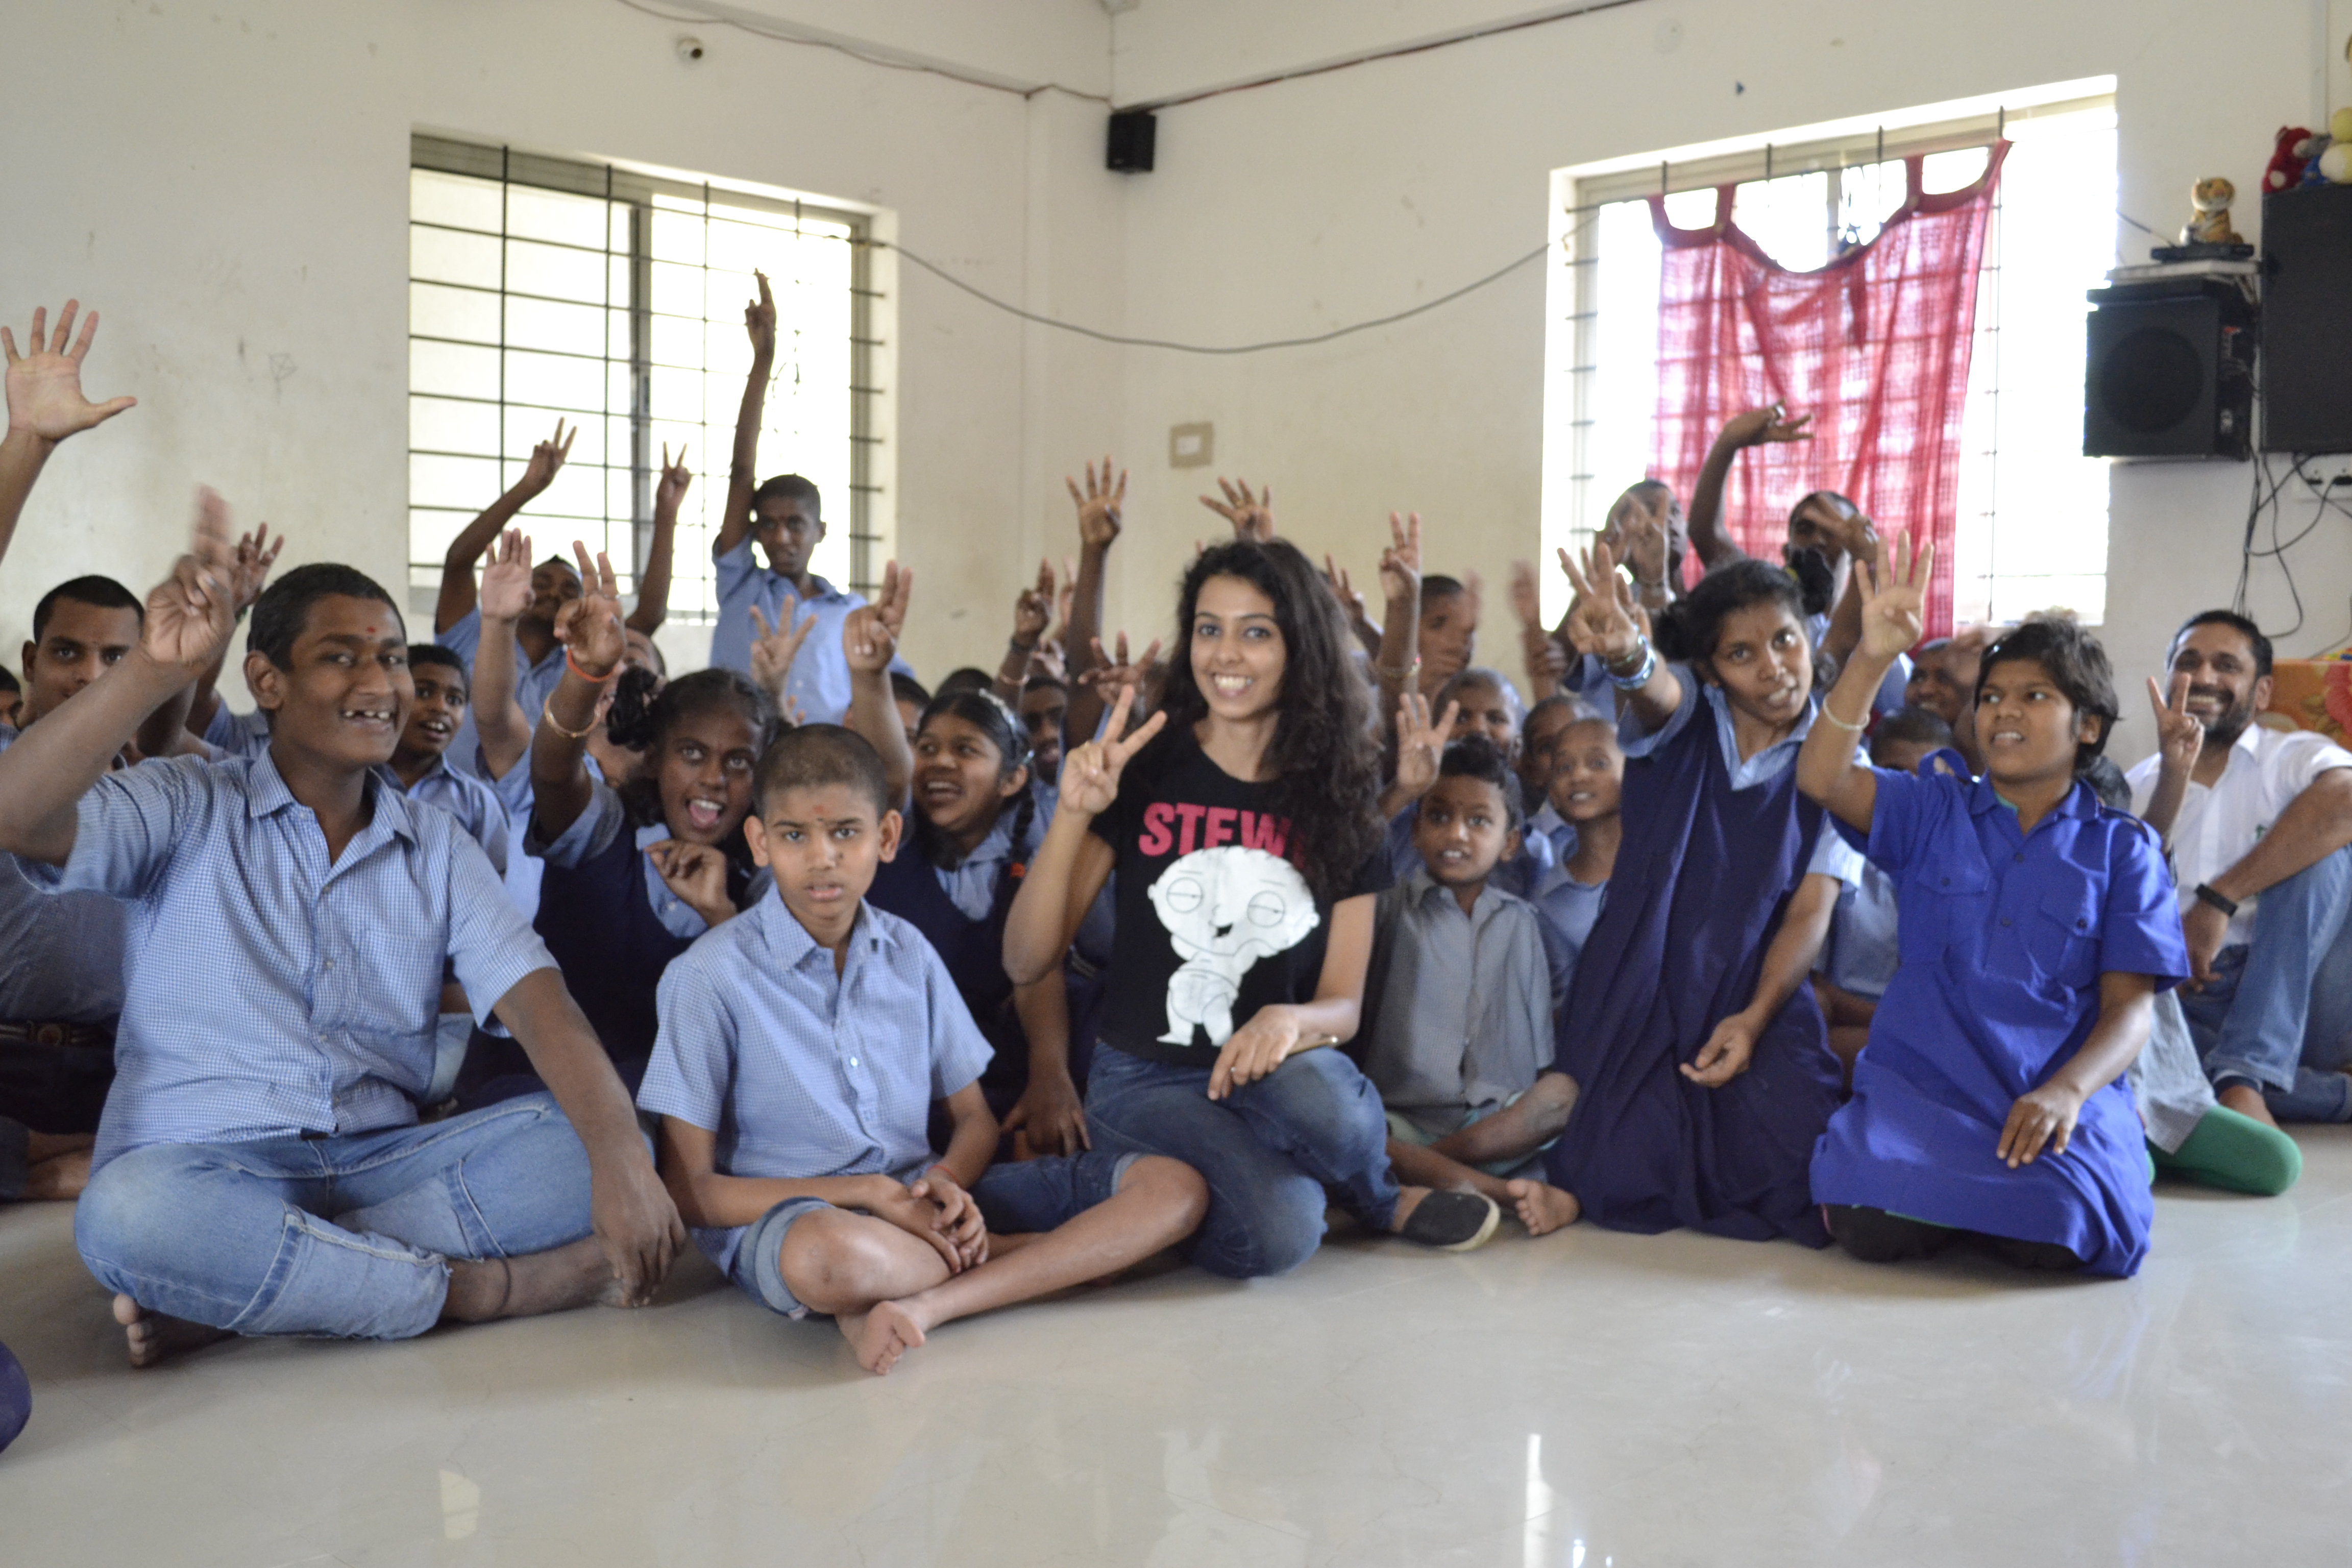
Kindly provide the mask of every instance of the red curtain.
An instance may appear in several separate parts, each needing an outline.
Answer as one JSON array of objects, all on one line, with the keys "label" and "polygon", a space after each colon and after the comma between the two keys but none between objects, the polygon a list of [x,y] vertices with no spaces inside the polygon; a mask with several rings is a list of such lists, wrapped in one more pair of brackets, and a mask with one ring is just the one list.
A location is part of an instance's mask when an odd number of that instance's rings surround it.
[{"label": "red curtain", "polygon": [[1663,245],[1658,357],[1659,384],[1652,470],[1688,500],[1716,433],[1733,414],[1775,402],[1811,417],[1812,440],[1748,448],[1733,465],[1723,504],[1727,532],[1749,554],[1779,560],[1790,508],[1810,491],[1827,489],[1849,497],[1890,536],[1900,531],[1937,548],[1927,606],[1927,636],[1950,633],[1958,462],[1979,276],[2000,167],[2010,144],[1995,143],[1981,179],[1958,192],[1924,194],[1920,157],[1906,159],[1906,198],[1875,237],[1811,272],[1779,266],[1734,221],[1735,185],[1718,188],[1715,225],[1687,231],[1671,226],[1661,197],[1651,197],[1654,224]]}]

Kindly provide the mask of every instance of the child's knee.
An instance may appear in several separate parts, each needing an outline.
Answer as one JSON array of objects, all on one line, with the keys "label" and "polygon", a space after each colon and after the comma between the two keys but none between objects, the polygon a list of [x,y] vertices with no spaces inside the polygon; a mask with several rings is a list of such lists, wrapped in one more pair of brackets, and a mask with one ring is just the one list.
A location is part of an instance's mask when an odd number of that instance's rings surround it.
[{"label": "child's knee", "polygon": [[1318,1184],[1303,1177],[1221,1198],[1208,1216],[1192,1260],[1208,1272],[1236,1279],[1283,1274],[1300,1267],[1318,1248],[1324,1234],[1325,1195]]},{"label": "child's knee", "polygon": [[886,1281],[893,1261],[886,1223],[835,1208],[812,1212],[793,1224],[780,1247],[778,1269],[793,1297],[814,1310],[831,1313],[861,1310],[889,1295]]},{"label": "child's knee", "polygon": [[1208,1210],[1209,1192],[1205,1179],[1189,1164],[1168,1156],[1148,1155],[1136,1159],[1120,1179],[1118,1192],[1148,1196],[1158,1209],[1164,1210],[1171,1224],[1181,1226],[1180,1236],[1196,1229]]}]

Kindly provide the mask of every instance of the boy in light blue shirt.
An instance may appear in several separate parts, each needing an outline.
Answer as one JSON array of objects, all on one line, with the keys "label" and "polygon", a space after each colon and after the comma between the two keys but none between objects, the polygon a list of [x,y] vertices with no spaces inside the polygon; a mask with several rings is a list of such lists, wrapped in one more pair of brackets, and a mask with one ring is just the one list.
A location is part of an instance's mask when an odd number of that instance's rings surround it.
[{"label": "boy in light blue shirt", "polygon": [[[832,724],[792,729],[760,761],[745,837],[775,886],[758,904],[709,932],[667,968],[659,990],[660,1030],[639,1097],[640,1109],[661,1116],[660,1169],[698,1244],[740,1288],[781,1315],[833,1314],[866,1370],[882,1374],[939,1323],[1108,1276],[1191,1235],[1206,1209],[1206,1184],[1189,1166],[1165,1157],[1089,1152],[990,1166],[999,1132],[978,1082],[990,1053],[941,961],[913,926],[864,901],[878,864],[897,853],[901,831],[879,757],[864,739]],[[932,1151],[927,1131],[933,1101],[942,1101],[954,1128],[943,1154]]]}]

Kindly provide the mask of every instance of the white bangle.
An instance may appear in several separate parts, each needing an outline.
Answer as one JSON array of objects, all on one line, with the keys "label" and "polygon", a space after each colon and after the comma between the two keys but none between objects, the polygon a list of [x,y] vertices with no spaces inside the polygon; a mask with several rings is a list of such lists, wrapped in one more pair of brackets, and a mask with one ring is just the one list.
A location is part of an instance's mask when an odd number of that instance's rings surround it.
[{"label": "white bangle", "polygon": [[1830,710],[1824,699],[1819,710],[1820,717],[1839,729],[1856,734],[1864,732],[1868,728],[1868,721],[1851,722],[1841,718]]}]

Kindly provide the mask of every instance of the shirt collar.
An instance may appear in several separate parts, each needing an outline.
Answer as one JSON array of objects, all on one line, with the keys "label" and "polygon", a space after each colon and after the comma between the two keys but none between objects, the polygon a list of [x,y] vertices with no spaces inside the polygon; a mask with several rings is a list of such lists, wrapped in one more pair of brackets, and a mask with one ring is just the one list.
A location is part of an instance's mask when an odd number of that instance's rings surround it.
[{"label": "shirt collar", "polygon": [[[2095,818],[2100,809],[2096,795],[2088,784],[2078,777],[2068,794],[2053,811],[2053,815],[2066,816],[2086,820]],[[1970,815],[1980,816],[1990,813],[2012,810],[2000,797],[1990,776],[1977,778],[1971,787],[1969,801]]]},{"label": "shirt collar", "polygon": [[[1809,694],[1803,713],[1789,735],[1761,749],[1751,757],[1742,759],[1738,756],[1736,721],[1727,700],[1720,688],[1711,683],[1701,682],[1701,689],[1711,707],[1725,750],[1727,759],[1735,768],[1752,764],[1783,746],[1800,746],[1812,727],[1819,710],[1818,697]],[[1694,672],[1687,679],[1697,679]]]},{"label": "shirt collar", "polygon": [[[257,820],[299,805],[275,765],[273,752],[265,749],[247,763],[247,789],[248,817]],[[385,789],[376,769],[371,768],[363,787],[371,799],[370,827],[381,827],[413,846],[417,840],[416,828],[403,792],[397,787]]]},{"label": "shirt collar", "polygon": [[[797,968],[814,953],[824,952],[829,958],[829,950],[822,948],[783,901],[780,888],[772,884],[754,911],[761,920],[772,955],[783,969]],[[895,941],[889,931],[875,919],[871,907],[862,898],[848,942],[853,953],[866,947],[877,949]]]},{"label": "shirt collar", "polygon": [[448,766],[446,752],[436,757],[413,785],[403,783],[390,763],[379,764],[372,772],[395,795],[405,795],[445,774],[454,779],[456,775]]},{"label": "shirt collar", "polygon": [[[1458,909],[1458,901],[1454,890],[1436,881],[1424,864],[1411,874],[1405,884],[1415,907],[1428,907],[1433,894]],[[1489,910],[1498,897],[1490,880],[1481,889],[1474,902],[1473,918]]]}]

